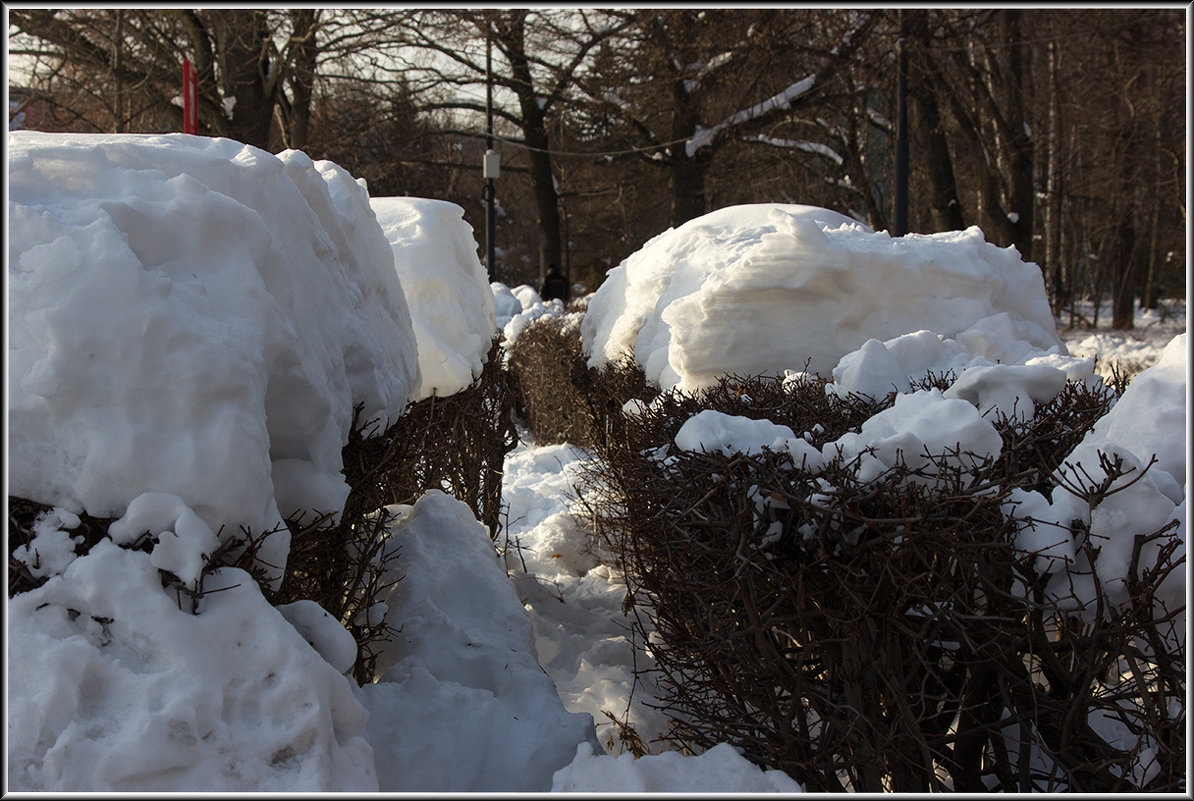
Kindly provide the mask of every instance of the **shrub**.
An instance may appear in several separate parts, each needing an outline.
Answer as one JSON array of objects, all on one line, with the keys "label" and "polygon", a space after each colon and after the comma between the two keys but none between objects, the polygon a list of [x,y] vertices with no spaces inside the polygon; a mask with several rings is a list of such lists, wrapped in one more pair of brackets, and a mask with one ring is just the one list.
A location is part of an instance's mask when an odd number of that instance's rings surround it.
[{"label": "shrub", "polygon": [[516,383],[520,414],[537,443],[542,445],[568,442],[581,447],[588,447],[599,438],[599,415],[595,412],[590,394],[586,392],[589,371],[582,352],[578,317],[569,315],[546,315],[532,321],[507,348],[509,369]]},{"label": "shrub", "polygon": [[[701,408],[769,420],[812,433],[815,446],[835,439],[892,401],[827,397],[820,379],[789,387],[768,379],[728,377],[695,397],[668,392],[612,428],[624,432],[589,463],[587,481],[605,493],[594,527],[627,579],[636,636],[652,653],[662,706],[674,723],[666,738],[682,748],[701,749],[728,740],[759,766],[783,769],[810,791],[1104,791],[1181,789],[1184,772],[1184,646],[1165,636],[1174,619],[1155,612],[1150,598],[1167,571],[1175,569],[1177,540],[1169,528],[1147,536],[1165,543],[1157,563],[1131,565],[1131,603],[1083,621],[1067,611],[1067,598],[1048,597],[1033,561],[1011,547],[1017,522],[1004,513],[1003,504],[1014,487],[1039,487],[1113,400],[1113,392],[1073,384],[1029,419],[996,419],[1005,446],[999,458],[964,473],[951,458],[934,458],[931,477],[898,464],[872,483],[858,481],[858,463],[837,458],[814,477],[779,454],[727,455],[664,450],[686,419]],[[1104,737],[1117,726],[1123,737]]]}]

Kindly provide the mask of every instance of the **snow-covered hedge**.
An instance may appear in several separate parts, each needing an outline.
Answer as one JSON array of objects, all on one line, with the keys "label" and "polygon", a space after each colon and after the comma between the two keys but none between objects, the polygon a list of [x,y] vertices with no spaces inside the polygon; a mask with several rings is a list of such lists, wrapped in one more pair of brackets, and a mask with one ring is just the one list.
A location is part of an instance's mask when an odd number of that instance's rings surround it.
[{"label": "snow-covered hedge", "polygon": [[170,494],[178,501],[148,500],[135,528],[179,534],[194,557],[245,527],[257,533],[278,529],[260,555],[264,563],[283,568],[290,539],[282,519],[301,509],[339,510],[349,490],[341,474],[341,452],[358,404],[366,419],[395,420],[419,384],[415,336],[389,244],[370,211],[366,191],[338,167],[290,150],[277,156],[230,140],[183,136],[81,135],[9,133],[9,466],[9,494],[99,517],[119,517],[144,493]]}]

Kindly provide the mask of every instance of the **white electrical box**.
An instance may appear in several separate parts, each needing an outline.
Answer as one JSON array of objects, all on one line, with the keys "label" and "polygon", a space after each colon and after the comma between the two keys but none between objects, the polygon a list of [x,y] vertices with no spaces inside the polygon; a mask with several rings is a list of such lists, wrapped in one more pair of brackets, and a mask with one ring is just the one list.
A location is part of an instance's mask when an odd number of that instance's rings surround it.
[{"label": "white electrical box", "polygon": [[495,179],[499,178],[500,172],[500,159],[499,154],[495,151],[489,148],[484,155],[483,160],[483,177],[486,179]]}]

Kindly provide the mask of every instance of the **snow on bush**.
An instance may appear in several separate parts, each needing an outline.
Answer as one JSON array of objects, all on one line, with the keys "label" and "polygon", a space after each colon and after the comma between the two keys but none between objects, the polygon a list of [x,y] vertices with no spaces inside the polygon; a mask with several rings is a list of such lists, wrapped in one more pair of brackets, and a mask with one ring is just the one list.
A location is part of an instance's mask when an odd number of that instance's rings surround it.
[{"label": "snow on bush", "polygon": [[612,270],[593,297],[584,321],[585,352],[593,366],[603,365],[631,353],[652,381],[664,388],[692,389],[709,386],[723,373],[755,374],[805,368],[827,375],[841,359],[871,339],[885,340],[925,330],[949,339],[961,362],[1022,362],[1026,355],[1065,353],[1048,306],[1039,267],[1022,261],[1014,248],[1001,249],[985,241],[980,229],[893,238],[830,210],[801,205],[761,204],[723,208],[658,235]]},{"label": "snow on bush", "polygon": [[445,201],[405,197],[372,198],[369,202],[392,248],[394,263],[403,287],[417,342],[422,381],[412,400],[418,400],[432,395],[447,396],[466,388],[480,374],[495,331],[495,295],[479,260],[471,226],[463,220],[463,208]]},{"label": "snow on bush", "polygon": [[17,791],[88,792],[352,791],[376,792],[373,751],[366,738],[366,713],[343,674],[325,661],[262,595],[245,571],[226,567],[209,577],[198,616],[180,610],[177,600],[165,590],[149,555],[102,541],[43,586],[10,599],[8,609],[8,668],[12,690],[8,699],[8,784]]},{"label": "snow on bush", "polygon": [[[1181,546],[1173,556],[1174,563],[1185,557],[1187,340],[1184,333],[1174,338],[1162,353],[1160,360],[1137,376],[1108,414],[1101,418],[1057,470],[1051,500],[1036,491],[1015,490],[1008,509],[1026,521],[1017,538],[1018,549],[1035,554],[1038,570],[1053,574],[1050,590],[1058,599],[1072,595],[1087,615],[1096,614],[1096,578],[1116,605],[1128,601],[1127,578],[1138,536],[1146,537],[1175,521]],[[1165,577],[1155,601],[1173,610],[1184,602],[1186,586],[1184,570],[1175,570]],[[1151,568],[1157,561],[1157,540],[1142,544],[1138,558],[1140,568]],[[1078,538],[1084,536],[1099,550],[1093,573]],[[1107,489],[1088,500],[1077,493],[1091,490],[1106,481]],[[1077,532],[1070,530],[1074,520],[1079,524]],[[1156,463],[1144,470],[1155,456]]]},{"label": "snow on bush", "polygon": [[[173,494],[206,525],[190,530],[235,533],[243,525],[258,533],[281,526],[282,518],[300,509],[339,510],[348,490],[341,473],[341,453],[358,403],[366,418],[395,419],[420,381],[409,312],[385,237],[369,212],[364,190],[335,165],[318,166],[298,151],[274,155],[230,140],[184,136],[79,135],[14,132],[9,135],[10,494],[98,517],[119,517],[142,492]],[[284,530],[270,538],[260,556],[271,565],[284,566],[290,535]]]},{"label": "snow on bush", "polygon": [[[400,552],[403,577],[385,601],[401,631],[377,659],[380,680],[359,690],[370,709],[369,735],[379,753],[377,764],[382,787],[400,787],[405,791],[484,791],[529,792],[550,790],[552,774],[569,763],[581,742],[598,746],[591,716],[566,712],[553,683],[536,661],[531,623],[493,547],[487,531],[463,503],[440,492],[431,490],[410,507],[387,507],[400,518],[389,535]],[[452,770],[444,772],[444,756],[452,754]]]}]

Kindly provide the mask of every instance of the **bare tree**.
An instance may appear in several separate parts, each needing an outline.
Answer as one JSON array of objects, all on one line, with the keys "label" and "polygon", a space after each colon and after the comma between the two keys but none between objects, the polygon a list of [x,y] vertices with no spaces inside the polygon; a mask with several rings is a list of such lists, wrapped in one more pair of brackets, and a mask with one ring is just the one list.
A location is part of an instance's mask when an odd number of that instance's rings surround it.
[{"label": "bare tree", "polygon": [[774,128],[780,122],[798,122],[799,115],[823,102],[864,41],[876,15],[856,12],[832,15],[803,11],[637,10],[626,17],[633,23],[616,43],[608,43],[596,70],[582,83],[592,103],[591,116],[616,122],[613,141],[667,172],[673,226],[708,211],[707,182],[716,155],[733,142],[753,142],[821,156],[828,155],[806,139],[787,139]]},{"label": "bare tree", "polygon": [[[183,59],[194,62],[198,80],[198,117],[200,132],[232,138],[267,149],[275,144],[301,148],[306,141],[319,61],[328,36],[340,35],[334,46],[344,48],[342,18],[317,9],[278,10],[219,8],[207,10],[77,9],[12,9],[10,53],[32,60],[31,83],[49,96],[73,107],[79,129],[155,132],[182,129],[180,98]],[[352,38],[365,39],[368,29],[353,29]]]},{"label": "bare tree", "polygon": [[549,263],[563,264],[558,182],[555,174],[551,121],[569,95],[593,48],[624,24],[601,12],[578,10],[477,9],[473,10],[423,10],[404,17],[396,26],[389,47],[393,55],[390,69],[411,76],[411,86],[423,111],[451,113],[462,121],[461,132],[480,135],[479,119],[487,108],[478,96],[484,89],[487,73],[486,46],[493,46],[491,79],[496,89],[494,110],[500,140],[525,152],[536,218],[540,277]]}]

